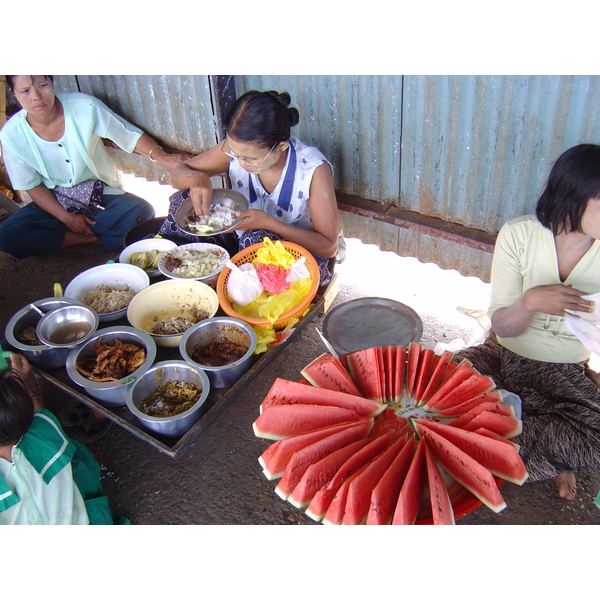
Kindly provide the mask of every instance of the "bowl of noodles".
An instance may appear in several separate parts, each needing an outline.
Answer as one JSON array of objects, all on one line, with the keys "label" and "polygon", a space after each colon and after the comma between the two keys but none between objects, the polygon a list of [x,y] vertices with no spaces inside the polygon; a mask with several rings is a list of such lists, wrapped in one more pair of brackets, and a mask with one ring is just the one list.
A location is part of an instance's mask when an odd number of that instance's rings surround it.
[{"label": "bowl of noodles", "polygon": [[64,292],[65,297],[72,298],[91,308],[97,312],[100,321],[114,321],[125,317],[129,304],[136,294],[149,286],[150,282],[148,274],[138,267],[130,264],[108,263],[91,268],[77,275],[67,286]]}]

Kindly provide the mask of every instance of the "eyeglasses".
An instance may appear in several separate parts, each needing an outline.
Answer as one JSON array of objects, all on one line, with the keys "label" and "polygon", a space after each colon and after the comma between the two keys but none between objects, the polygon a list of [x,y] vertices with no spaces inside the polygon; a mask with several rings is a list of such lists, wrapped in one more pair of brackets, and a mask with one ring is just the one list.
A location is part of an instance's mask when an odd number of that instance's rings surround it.
[{"label": "eyeglasses", "polygon": [[224,148],[227,140],[224,140],[221,149],[226,155],[232,158],[237,159],[241,162],[245,163],[249,167],[256,170],[261,166],[271,153],[277,144],[277,142],[273,145],[265,157],[257,164],[252,163],[246,159],[239,156],[230,151],[226,151]]}]

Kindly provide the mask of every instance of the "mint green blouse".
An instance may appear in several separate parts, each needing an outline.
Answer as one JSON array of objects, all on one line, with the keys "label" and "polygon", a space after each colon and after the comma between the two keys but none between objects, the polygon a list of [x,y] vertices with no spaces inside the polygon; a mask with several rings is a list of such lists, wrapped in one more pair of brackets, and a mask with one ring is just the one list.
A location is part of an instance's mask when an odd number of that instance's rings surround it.
[{"label": "mint green blouse", "polygon": [[0,132],[3,158],[14,189],[28,190],[42,183],[50,189],[59,186],[70,187],[89,179],[102,180],[106,186],[105,193],[121,193],[115,165],[103,144],[102,137],[110,140],[126,152],[132,153],[143,132],[116,114],[98,99],[83,93],[57,93],[57,97],[63,105],[65,120],[65,133],[59,141],[47,141],[38,136],[27,123],[25,110],[21,110],[10,118]]}]

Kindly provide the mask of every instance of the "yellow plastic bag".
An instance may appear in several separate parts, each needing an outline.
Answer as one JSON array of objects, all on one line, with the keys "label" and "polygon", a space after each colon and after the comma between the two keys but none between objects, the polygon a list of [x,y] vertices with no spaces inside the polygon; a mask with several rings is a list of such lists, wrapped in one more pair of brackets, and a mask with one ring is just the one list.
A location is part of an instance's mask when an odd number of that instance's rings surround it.
[{"label": "yellow plastic bag", "polygon": [[258,249],[256,253],[256,258],[252,261],[253,264],[260,263],[277,265],[285,269],[289,269],[296,259],[283,245],[281,241],[278,240],[274,242],[266,237],[263,240],[264,247]]},{"label": "yellow plastic bag", "polygon": [[293,283],[286,291],[269,296],[264,304],[258,308],[260,315],[273,323],[284,313],[291,310],[301,302],[308,292],[312,284],[312,279],[300,279]]},{"label": "yellow plastic bag", "polygon": [[276,339],[276,334],[272,325],[267,326],[254,326],[253,328],[256,334],[257,339],[257,343],[253,354],[257,355],[266,352],[271,343],[273,343]]},{"label": "yellow plastic bag", "polygon": [[254,318],[266,318],[273,324],[284,313],[292,309],[298,305],[310,290],[312,283],[312,279],[299,279],[291,285],[289,289],[282,293],[270,295],[264,292],[255,300],[245,306],[241,306],[235,303],[232,304],[235,311],[244,316]]}]

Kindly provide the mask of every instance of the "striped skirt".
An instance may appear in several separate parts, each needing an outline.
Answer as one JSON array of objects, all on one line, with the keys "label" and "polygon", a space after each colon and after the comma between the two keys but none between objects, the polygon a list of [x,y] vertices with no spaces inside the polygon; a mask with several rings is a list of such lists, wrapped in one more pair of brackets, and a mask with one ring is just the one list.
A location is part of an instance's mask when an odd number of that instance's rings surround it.
[{"label": "striped skirt", "polygon": [[529,472],[529,481],[535,482],[554,478],[561,473],[575,472],[579,469],[600,469],[600,388],[585,375],[585,363],[548,363],[525,358],[510,351],[498,343],[492,330],[484,344],[462,350],[455,355],[457,359],[467,358],[478,371],[492,378],[498,387],[516,394],[521,397],[523,432],[513,440],[521,446],[520,453]]}]

